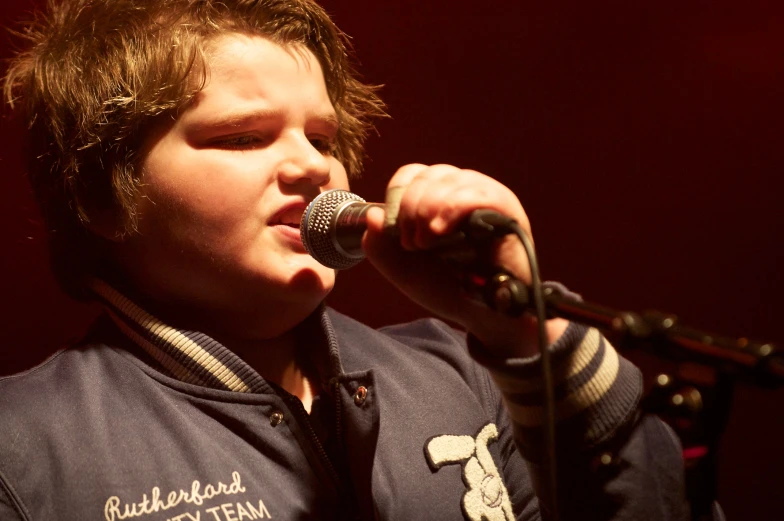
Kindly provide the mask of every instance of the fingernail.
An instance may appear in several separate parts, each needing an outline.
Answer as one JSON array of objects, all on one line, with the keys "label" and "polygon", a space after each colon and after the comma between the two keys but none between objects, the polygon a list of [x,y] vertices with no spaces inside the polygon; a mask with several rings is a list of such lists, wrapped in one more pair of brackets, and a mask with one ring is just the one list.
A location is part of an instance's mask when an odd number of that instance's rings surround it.
[{"label": "fingernail", "polygon": [[396,226],[400,204],[405,188],[402,186],[397,186],[393,187],[389,187],[386,193],[385,202],[385,228],[393,228]]}]

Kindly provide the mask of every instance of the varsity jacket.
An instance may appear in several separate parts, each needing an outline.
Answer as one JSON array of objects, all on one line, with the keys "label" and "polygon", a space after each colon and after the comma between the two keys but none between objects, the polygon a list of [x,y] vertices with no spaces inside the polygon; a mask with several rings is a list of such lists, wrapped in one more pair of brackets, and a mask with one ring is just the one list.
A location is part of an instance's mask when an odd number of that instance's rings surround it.
[{"label": "varsity jacket", "polygon": [[[213,521],[276,520],[432,520],[503,521],[545,518],[537,500],[541,458],[541,384],[538,378],[538,358],[496,361],[442,321],[426,320],[374,330],[324,306],[300,326],[300,340],[323,368],[324,390],[309,417],[299,400],[264,379],[231,351],[204,334],[170,328],[104,283],[95,288],[107,305],[107,314],[80,345],[61,352],[28,372],[0,379],[0,520]],[[683,472],[678,441],[659,420],[636,413],[642,385],[639,373],[595,330],[572,324],[552,349],[556,383],[560,513],[563,520],[681,520],[689,518],[683,497]]]}]

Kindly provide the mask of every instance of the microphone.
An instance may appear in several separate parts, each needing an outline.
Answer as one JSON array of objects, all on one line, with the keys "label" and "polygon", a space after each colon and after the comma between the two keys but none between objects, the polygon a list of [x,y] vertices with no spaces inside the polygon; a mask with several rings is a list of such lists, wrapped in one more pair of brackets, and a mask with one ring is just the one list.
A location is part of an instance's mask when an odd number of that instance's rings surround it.
[{"label": "microphone", "polygon": [[[309,204],[302,216],[300,224],[300,236],[306,251],[322,265],[335,269],[345,269],[353,267],[364,259],[365,255],[361,247],[361,241],[367,226],[367,210],[374,206],[386,208],[386,227],[391,230],[395,230],[400,190],[391,187],[387,196],[388,204],[376,203],[369,203],[357,195],[346,190],[334,189],[322,192]],[[457,245],[475,247],[490,240],[513,232],[511,226],[515,221],[494,211],[481,209],[473,211],[455,233],[445,236],[437,243],[436,248]]]},{"label": "microphone", "polygon": [[333,189],[321,193],[309,204],[302,216],[300,224],[300,236],[306,251],[321,264],[334,269],[346,269],[354,266],[363,260],[365,255],[361,248],[361,239],[367,227],[366,211],[373,206],[383,207],[386,205],[375,203],[368,203],[356,194],[340,189]]}]

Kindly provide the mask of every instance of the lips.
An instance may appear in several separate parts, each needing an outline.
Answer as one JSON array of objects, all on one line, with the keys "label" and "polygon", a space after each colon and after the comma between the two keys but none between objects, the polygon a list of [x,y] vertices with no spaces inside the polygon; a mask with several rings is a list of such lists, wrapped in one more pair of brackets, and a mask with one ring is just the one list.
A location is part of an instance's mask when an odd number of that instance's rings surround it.
[{"label": "lips", "polygon": [[269,223],[272,225],[283,225],[299,229],[301,217],[307,207],[307,203],[300,201],[285,206],[273,216]]},{"label": "lips", "polygon": [[268,227],[276,232],[277,237],[282,240],[299,253],[307,253],[302,242],[299,226],[301,217],[307,208],[307,203],[301,199],[284,206],[277,212],[272,217],[268,222]]}]

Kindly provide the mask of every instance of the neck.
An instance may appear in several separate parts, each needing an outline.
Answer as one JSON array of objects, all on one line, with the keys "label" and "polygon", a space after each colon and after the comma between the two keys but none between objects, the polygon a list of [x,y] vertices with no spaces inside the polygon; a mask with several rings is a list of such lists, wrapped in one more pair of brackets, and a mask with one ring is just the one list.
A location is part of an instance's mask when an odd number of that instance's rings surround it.
[{"label": "neck", "polygon": [[305,409],[309,414],[314,396],[312,382],[319,382],[318,375],[301,362],[306,358],[298,354],[296,327],[308,316],[300,305],[300,317],[290,313],[252,313],[248,306],[236,312],[218,311],[194,306],[189,302],[165,300],[148,296],[121,286],[122,291],[149,312],[169,325],[181,329],[197,330],[207,334],[240,357],[266,380],[275,384],[301,400]]},{"label": "neck", "polygon": [[272,339],[249,341],[243,339],[220,337],[214,337],[240,357],[266,380],[276,384],[294,396],[300,399],[306,411],[310,414],[314,393],[311,381],[318,381],[301,362],[301,358],[298,354],[296,335],[294,331],[290,331],[283,335]]}]

